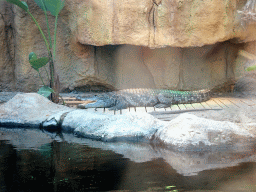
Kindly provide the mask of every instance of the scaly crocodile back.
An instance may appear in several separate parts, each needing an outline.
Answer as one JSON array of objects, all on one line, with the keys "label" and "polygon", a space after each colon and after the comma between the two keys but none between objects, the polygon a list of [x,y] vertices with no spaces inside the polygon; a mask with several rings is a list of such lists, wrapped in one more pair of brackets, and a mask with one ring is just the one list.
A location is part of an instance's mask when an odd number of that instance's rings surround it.
[{"label": "scaly crocodile back", "polygon": [[210,90],[188,91],[179,91],[159,89],[144,89],[140,88],[138,89],[124,89],[119,91],[115,91],[101,94],[91,98],[87,98],[87,100],[91,100],[96,102],[84,105],[84,108],[95,108],[106,107],[115,110],[124,109],[130,107],[156,107],[158,108],[169,107],[174,104],[178,104],[197,103],[205,101],[210,98]]},{"label": "scaly crocodile back", "polygon": [[133,97],[135,96],[141,98],[148,97],[152,96],[152,98],[156,96],[157,96],[160,103],[169,105],[176,104],[197,103],[209,100],[211,94],[210,90],[207,89],[195,91],[179,91],[160,89],[153,89],[140,88],[136,89],[125,89],[118,91],[115,92],[116,95],[119,95],[127,98],[128,97]]}]

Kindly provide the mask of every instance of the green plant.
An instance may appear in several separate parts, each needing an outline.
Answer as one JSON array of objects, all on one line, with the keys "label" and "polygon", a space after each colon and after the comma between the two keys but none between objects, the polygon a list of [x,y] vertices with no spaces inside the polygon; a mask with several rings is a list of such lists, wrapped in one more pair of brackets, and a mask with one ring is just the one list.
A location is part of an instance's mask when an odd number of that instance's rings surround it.
[{"label": "green plant", "polygon": [[[57,23],[58,15],[59,13],[63,8],[65,4],[65,0],[34,0],[35,2],[44,12],[47,25],[48,33],[48,42],[39,24],[31,13],[30,14],[29,8],[26,2],[18,0],[5,0],[8,2],[16,5],[21,8],[29,14],[35,23],[39,30],[44,40],[48,53],[48,57],[45,57],[37,58],[37,55],[33,52],[32,51],[29,55],[29,61],[33,69],[35,69],[38,73],[41,80],[44,86],[43,87],[39,89],[38,93],[46,97],[52,96],[51,98],[53,102],[58,103],[59,99],[59,81],[58,76],[55,72],[54,62],[55,58],[56,45]],[[51,11],[50,12],[55,18],[54,43],[52,48],[52,42],[50,32],[49,24],[48,22],[47,11]],[[50,78],[47,71],[46,69],[45,69],[50,82],[50,87],[46,85],[43,81],[42,77],[41,77],[39,69],[43,67],[45,68],[45,64],[49,63],[50,71]],[[50,50],[53,49],[52,51]],[[53,55],[52,53],[53,50]]]}]

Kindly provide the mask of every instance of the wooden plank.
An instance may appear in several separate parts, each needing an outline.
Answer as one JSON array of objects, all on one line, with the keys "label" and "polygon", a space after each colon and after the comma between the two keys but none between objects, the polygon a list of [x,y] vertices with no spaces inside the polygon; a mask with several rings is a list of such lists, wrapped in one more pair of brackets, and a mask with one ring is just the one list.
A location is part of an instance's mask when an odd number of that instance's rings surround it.
[{"label": "wooden plank", "polygon": [[255,106],[256,104],[256,102],[250,99],[242,99],[240,100],[248,106]]},{"label": "wooden plank", "polygon": [[213,109],[218,108],[222,108],[226,106],[222,105],[218,102],[213,99],[215,98],[212,99],[205,102],[209,107]]},{"label": "wooden plank", "polygon": [[152,112],[156,110],[154,107],[146,107],[146,109],[147,113]]},{"label": "wooden plank", "polygon": [[166,109],[165,107],[165,111],[168,111],[166,112],[171,111],[172,111],[171,107],[167,107]]},{"label": "wooden plank", "polygon": [[219,101],[226,106],[227,106],[227,108],[233,107],[240,108],[240,106],[236,104],[237,103],[233,100],[232,102],[232,99],[228,98],[218,98]]},{"label": "wooden plank", "polygon": [[180,110],[179,106],[177,105],[172,105],[171,108],[171,110]]},{"label": "wooden plank", "polygon": [[181,110],[185,110],[186,108],[185,109],[185,105],[181,104],[178,104],[179,109]]},{"label": "wooden plank", "polygon": [[169,116],[167,115],[180,114],[186,112],[192,112],[201,111],[216,110],[223,110],[222,108],[210,109],[211,108],[205,109],[207,108],[203,108],[199,109],[193,109],[177,110],[170,111],[160,112],[156,112],[158,111],[149,113],[157,117],[165,115]]},{"label": "wooden plank", "polygon": [[128,108],[129,112],[136,112],[136,107],[130,107]]},{"label": "wooden plank", "polygon": [[69,100],[77,100],[77,98],[73,97],[63,97],[58,99],[62,100],[60,99]]},{"label": "wooden plank", "polygon": [[234,99],[229,99],[230,103],[231,101],[232,103],[240,108],[245,107],[245,104],[241,101],[239,100],[241,99],[232,98]]},{"label": "wooden plank", "polygon": [[129,109],[124,109],[117,111],[116,114],[125,114],[130,113]]},{"label": "wooden plank", "polygon": [[194,109],[199,109],[210,108],[208,109],[212,108],[204,102],[200,102],[202,103],[193,103],[191,104]]},{"label": "wooden plank", "polygon": [[188,109],[194,109],[194,107],[190,104],[184,104],[185,108]]},{"label": "wooden plank", "polygon": [[138,113],[142,112],[140,113],[146,113],[145,107],[135,107],[134,110],[136,112],[140,112]]},{"label": "wooden plank", "polygon": [[217,98],[214,98],[213,101],[218,104],[221,108],[228,108],[228,106],[226,105],[221,101]]},{"label": "wooden plank", "polygon": [[218,103],[221,107],[225,108],[229,108],[229,104],[224,100],[220,98],[214,98],[213,100]]}]

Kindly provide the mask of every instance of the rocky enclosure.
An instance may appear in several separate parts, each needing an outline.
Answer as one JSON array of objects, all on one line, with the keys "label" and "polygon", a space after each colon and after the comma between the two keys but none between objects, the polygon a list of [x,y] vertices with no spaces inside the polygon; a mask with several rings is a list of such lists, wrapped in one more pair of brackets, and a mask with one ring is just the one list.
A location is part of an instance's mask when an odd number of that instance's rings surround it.
[{"label": "rocky enclosure", "polygon": [[[210,0],[203,1],[193,0],[189,1],[177,0],[145,0],[141,1],[129,0],[108,1],[88,0],[66,0],[66,5],[60,14],[58,22],[57,56],[55,61],[60,78],[62,91],[68,91],[80,88],[114,89],[135,88],[159,88],[189,90],[221,87],[225,84],[231,84],[244,74],[244,66],[254,64],[238,54],[238,50],[245,50],[251,53],[255,53],[255,24],[251,23],[245,27],[241,26],[241,16],[236,11],[242,9],[246,2],[245,0],[229,0],[225,1],[219,0],[214,1]],[[47,55],[43,40],[31,18],[22,10],[4,1],[0,1],[0,56],[0,91],[23,91],[28,92],[37,90],[40,83],[38,75],[30,66],[28,59],[29,52],[35,51],[39,57]],[[37,6],[33,0],[27,0],[31,12],[39,22],[46,35],[47,30],[43,12]],[[54,28],[54,18],[49,14],[50,27]]]}]

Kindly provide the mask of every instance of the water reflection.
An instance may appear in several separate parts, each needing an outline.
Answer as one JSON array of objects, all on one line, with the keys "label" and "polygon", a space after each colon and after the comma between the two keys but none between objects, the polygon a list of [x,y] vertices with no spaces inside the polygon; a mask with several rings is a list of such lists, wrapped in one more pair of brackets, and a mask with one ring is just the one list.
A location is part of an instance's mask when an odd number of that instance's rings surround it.
[{"label": "water reflection", "polygon": [[[163,190],[168,186],[174,186],[176,187],[168,190],[178,189],[180,191],[195,190],[256,191],[256,163],[249,163],[240,163],[245,161],[255,161],[254,154],[254,146],[240,148],[235,152],[195,153],[178,153],[162,148],[157,148],[153,145],[130,143],[105,143],[97,141],[93,141],[75,137],[71,134],[56,135],[55,133],[44,133],[39,130],[9,129],[1,128],[0,133],[0,191],[36,191],[40,190],[49,191],[105,191],[120,190],[141,191],[152,190],[159,191]],[[194,173],[198,173],[191,176],[184,176],[188,173]],[[238,163],[238,166],[232,166]]]}]

